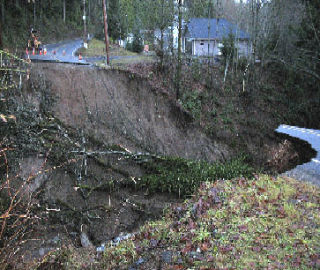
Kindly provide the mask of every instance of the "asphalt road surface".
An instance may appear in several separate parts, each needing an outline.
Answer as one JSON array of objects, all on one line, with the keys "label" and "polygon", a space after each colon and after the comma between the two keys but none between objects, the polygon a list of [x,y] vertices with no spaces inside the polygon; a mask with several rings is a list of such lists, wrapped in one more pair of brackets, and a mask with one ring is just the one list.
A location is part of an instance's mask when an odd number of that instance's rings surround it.
[{"label": "asphalt road surface", "polygon": [[[103,56],[85,58],[79,59],[79,57],[75,55],[76,51],[82,47],[83,47],[83,40],[79,38],[80,39],[68,40],[55,44],[41,45],[42,49],[46,48],[47,52],[45,55],[43,50],[41,56],[38,51],[34,56],[31,50],[25,56],[26,58],[30,57],[31,61],[51,61],[63,63],[69,63],[78,64],[89,65],[98,61],[102,61],[107,58]],[[110,60],[120,59],[125,58],[137,58],[140,56],[110,56]]]},{"label": "asphalt road surface", "polygon": [[[42,51],[42,56],[38,53],[34,55],[33,56],[32,51],[29,51],[29,56],[31,60],[40,61],[53,61],[66,63],[83,64],[88,64],[84,59],[80,60],[78,56],[75,55],[76,51],[83,46],[83,42],[82,39],[75,39],[73,40],[69,40],[54,44],[42,45],[43,50]],[[47,52],[48,53],[44,54],[44,48],[46,48]],[[28,57],[27,53],[26,55],[26,59]]]},{"label": "asphalt road surface", "polygon": [[295,137],[308,142],[317,152],[317,156],[308,162],[298,166],[292,170],[285,172],[284,175],[300,180],[304,181],[308,181],[320,187],[320,130],[308,129],[292,126],[284,125],[280,125],[276,130],[277,132],[286,134],[290,136]]}]

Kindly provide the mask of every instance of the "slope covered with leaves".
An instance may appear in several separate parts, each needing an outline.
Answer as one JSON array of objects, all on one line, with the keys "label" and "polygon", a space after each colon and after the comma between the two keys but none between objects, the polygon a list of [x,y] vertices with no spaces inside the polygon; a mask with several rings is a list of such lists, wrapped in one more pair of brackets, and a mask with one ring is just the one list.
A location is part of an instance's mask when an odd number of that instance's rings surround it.
[{"label": "slope covered with leaves", "polygon": [[162,220],[148,223],[129,239],[122,242],[118,245],[106,248],[104,253],[96,262],[79,261],[79,254],[74,250],[70,252],[62,251],[64,258],[55,253],[47,258],[46,263],[54,263],[61,267],[73,265],[70,269],[77,268],[75,262],[82,267],[92,267],[96,269],[317,269],[320,265],[320,214],[320,197],[319,188],[287,178],[275,178],[261,174],[252,180],[244,179],[237,179],[212,183],[203,183],[198,192],[193,198],[168,209]]}]

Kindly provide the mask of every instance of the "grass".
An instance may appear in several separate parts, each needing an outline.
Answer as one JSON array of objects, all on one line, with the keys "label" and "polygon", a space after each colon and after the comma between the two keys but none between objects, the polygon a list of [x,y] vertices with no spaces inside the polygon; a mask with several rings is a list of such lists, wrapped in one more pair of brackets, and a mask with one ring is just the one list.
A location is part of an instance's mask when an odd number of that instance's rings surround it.
[{"label": "grass", "polygon": [[[115,59],[111,59],[111,65],[121,67],[133,64],[144,63],[150,63],[155,61],[155,57],[152,55],[145,55],[132,52],[113,44],[110,44],[110,49],[109,53],[110,57],[120,57]],[[106,56],[105,48],[105,44],[102,40],[92,39],[88,44],[88,49],[81,48],[77,53],[81,53],[83,57],[93,57]],[[105,61],[98,61],[97,64],[104,67]]]},{"label": "grass", "polygon": [[[106,54],[105,44],[102,40],[92,39],[88,44],[88,49],[82,48],[78,51],[85,57],[90,57],[105,56]],[[125,49],[111,43],[109,48],[110,50],[110,56],[135,56],[139,54],[132,52],[125,50]]]},{"label": "grass", "polygon": [[[129,240],[123,241],[120,245],[107,247],[102,257],[91,265],[95,269],[126,269],[133,265],[138,269],[287,269],[320,269],[320,191],[317,187],[288,178],[276,178],[265,175],[257,175],[253,180],[242,178],[224,181],[220,180],[214,183],[203,183],[196,194],[190,199],[181,204],[173,206],[167,210],[163,219],[147,223]],[[164,257],[170,258],[164,261]]]},{"label": "grass", "polygon": [[[319,189],[287,178],[275,178],[261,174],[254,180],[241,179],[226,181],[219,181],[214,184],[208,182],[202,185],[197,195],[192,199],[177,207],[170,209],[162,221],[150,223],[144,227],[134,239],[134,246],[140,250],[134,257],[150,257],[150,253],[161,253],[154,256],[159,258],[162,251],[171,249],[175,255],[179,253],[165,269],[293,269],[310,269],[320,267],[320,217],[319,213],[320,207]],[[106,251],[104,259],[108,261],[110,268],[117,258],[112,256],[115,248],[111,248]],[[159,249],[150,249],[151,240],[157,240],[159,244]],[[130,243],[132,247],[132,239]]]},{"label": "grass", "polygon": [[126,57],[117,59],[112,59],[111,61],[111,65],[120,67],[134,64],[145,63],[152,63],[155,61],[155,57],[151,55],[142,55],[138,54],[137,56],[129,58],[130,57]]}]

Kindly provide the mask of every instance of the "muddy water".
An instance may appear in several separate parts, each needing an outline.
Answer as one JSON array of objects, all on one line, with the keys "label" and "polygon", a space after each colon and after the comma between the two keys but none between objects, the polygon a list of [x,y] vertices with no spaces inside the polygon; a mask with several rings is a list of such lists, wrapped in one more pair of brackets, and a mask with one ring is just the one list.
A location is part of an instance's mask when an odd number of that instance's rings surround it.
[{"label": "muddy water", "polygon": [[284,125],[280,125],[276,130],[277,132],[289,135],[289,136],[297,138],[305,141],[309,143],[313,149],[317,151],[316,157],[312,158],[309,162],[299,165],[293,169],[284,173],[284,175],[300,180],[310,182],[316,185],[320,186],[320,130],[309,129],[293,126]]}]

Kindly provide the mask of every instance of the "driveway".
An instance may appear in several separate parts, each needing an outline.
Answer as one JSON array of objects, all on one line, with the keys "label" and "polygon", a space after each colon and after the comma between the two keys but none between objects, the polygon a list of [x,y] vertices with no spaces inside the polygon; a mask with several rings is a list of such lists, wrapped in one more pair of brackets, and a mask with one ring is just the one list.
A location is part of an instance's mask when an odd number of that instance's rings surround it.
[{"label": "driveway", "polygon": [[300,180],[310,182],[320,187],[320,130],[309,129],[297,127],[296,126],[280,125],[276,130],[277,132],[289,135],[290,136],[295,137],[308,142],[317,152],[317,156],[306,163],[299,165],[295,168],[289,171],[284,173],[284,175]]}]

